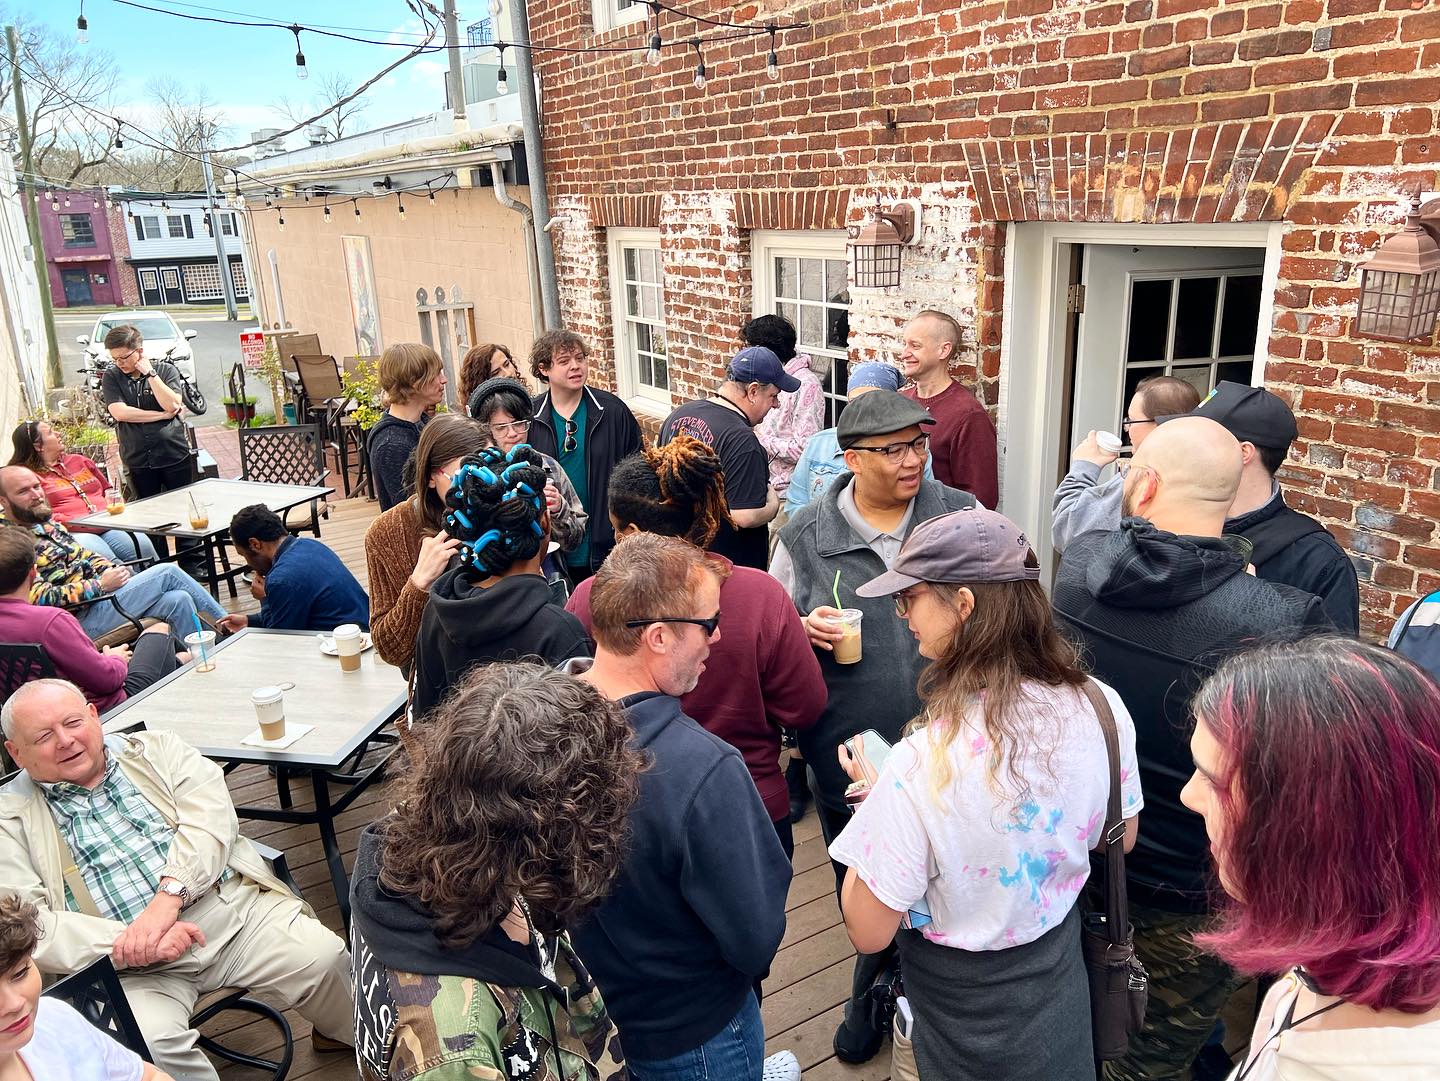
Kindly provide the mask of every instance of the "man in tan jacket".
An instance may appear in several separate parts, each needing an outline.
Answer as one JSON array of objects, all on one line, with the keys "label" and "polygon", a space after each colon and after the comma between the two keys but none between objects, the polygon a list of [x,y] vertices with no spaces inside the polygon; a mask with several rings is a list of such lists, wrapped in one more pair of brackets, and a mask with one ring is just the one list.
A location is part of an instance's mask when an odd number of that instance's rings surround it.
[{"label": "man in tan jacket", "polygon": [[97,713],[72,683],[46,679],[26,684],[0,710],[7,751],[23,771],[0,791],[0,892],[14,893],[40,907],[42,934],[33,958],[43,973],[68,974],[110,954],[157,1066],[181,1081],[213,1081],[217,1076],[188,1022],[197,998],[220,987],[244,986],[259,996],[299,1010],[314,1026],[317,1050],[349,1050],[353,1029],[353,991],[348,950],[270,871],[252,844],[238,833],[237,817],[221,769],[168,732],[104,736]]}]

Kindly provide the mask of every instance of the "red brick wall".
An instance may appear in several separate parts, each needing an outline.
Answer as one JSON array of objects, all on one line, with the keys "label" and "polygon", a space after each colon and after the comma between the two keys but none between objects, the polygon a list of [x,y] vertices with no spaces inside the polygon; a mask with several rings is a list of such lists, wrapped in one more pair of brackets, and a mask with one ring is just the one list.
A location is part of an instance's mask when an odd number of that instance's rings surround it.
[{"label": "red brick wall", "polygon": [[115,268],[121,295],[121,305],[125,307],[138,307],[142,304],[135,270],[128,261],[130,256],[130,238],[133,234],[133,228],[127,217],[128,204],[123,203],[113,207],[106,203],[106,214],[115,254]]},{"label": "red brick wall", "polygon": [[[887,352],[908,311],[943,306],[975,330],[961,376],[979,380],[987,401],[998,401],[1004,246],[1008,223],[1043,220],[1151,222],[1284,221],[1285,231],[1266,381],[1298,410],[1301,432],[1283,477],[1296,505],[1321,516],[1358,559],[1367,629],[1379,634],[1420,591],[1440,589],[1440,350],[1434,341],[1402,348],[1350,337],[1360,260],[1398,226],[1397,193],[1440,188],[1440,14],[1432,0],[1061,0],[792,2],[756,0],[737,7],[695,0],[689,10],[734,19],[808,21],[811,27],[781,36],[779,82],[764,79],[767,37],[704,45],[709,85],[693,87],[694,50],[671,44],[659,69],[646,66],[641,53],[596,55],[537,54],[545,92],[547,156],[566,318],[601,344],[611,340],[604,227],[607,205],[631,201],[661,233],[668,319],[681,394],[708,384],[751,306],[748,231],[753,228],[819,228],[863,222],[881,199],[920,197],[926,220],[921,247],[907,250],[903,290],[854,297],[850,346],[856,357]],[[589,0],[551,0],[532,14],[534,40],[570,46],[646,43],[645,25],[593,34]],[[660,27],[667,43],[690,38],[701,28],[666,12]]]}]

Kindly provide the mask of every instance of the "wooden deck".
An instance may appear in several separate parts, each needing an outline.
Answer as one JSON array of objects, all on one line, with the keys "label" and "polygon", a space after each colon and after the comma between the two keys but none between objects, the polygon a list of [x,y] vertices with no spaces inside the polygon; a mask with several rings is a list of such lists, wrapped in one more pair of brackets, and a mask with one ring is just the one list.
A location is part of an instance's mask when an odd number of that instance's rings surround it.
[{"label": "wooden deck", "polygon": [[[808,1079],[854,1078],[858,1081],[887,1081],[889,1074],[889,1046],[863,1067],[848,1066],[833,1057],[831,1039],[849,992],[853,951],[842,925],[833,892],[833,877],[814,812],[796,826],[795,875],[789,894],[787,932],[766,984],[763,1007],[768,1053],[787,1048],[795,1052]],[[241,820],[242,833],[284,851],[296,880],[326,926],[340,930],[339,918],[315,827],[304,825],[285,826]],[[363,533],[379,510],[375,502],[357,499],[331,502],[331,519],[322,523],[322,540],[337,552],[362,583],[368,585],[363,547]],[[310,1048],[308,1023],[293,1013],[289,1016],[296,1035],[295,1061],[288,1077],[308,1081],[350,1081],[358,1075],[349,1055],[316,1055]],[[337,830],[348,869],[360,830],[384,812],[385,788],[377,784],[337,819]],[[261,767],[240,768],[230,775],[229,784],[237,803],[276,807],[274,782]],[[231,1032],[226,1042],[242,1050],[264,1053],[275,1051],[274,1031],[261,1022],[229,1027],[222,1016],[206,1031]],[[222,598],[232,611],[251,611],[259,607],[241,585],[238,599]],[[256,1076],[253,1071],[229,1065],[220,1071],[227,1081]],[[308,786],[293,785],[296,807],[309,806]]]}]

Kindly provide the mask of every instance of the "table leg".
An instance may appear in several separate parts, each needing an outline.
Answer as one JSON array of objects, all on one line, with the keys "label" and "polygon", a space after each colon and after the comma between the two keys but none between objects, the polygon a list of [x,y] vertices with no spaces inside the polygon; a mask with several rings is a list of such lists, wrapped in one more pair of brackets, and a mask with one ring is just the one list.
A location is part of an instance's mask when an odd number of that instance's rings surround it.
[{"label": "table leg", "polygon": [[206,534],[203,538],[205,569],[205,583],[215,600],[219,602],[219,578],[217,570],[215,549],[210,535]]},{"label": "table leg", "polygon": [[328,789],[329,777],[323,770],[311,770],[311,777],[314,793],[315,815],[341,917],[348,933],[351,914],[348,887],[348,876],[345,870],[335,831],[334,815]]}]

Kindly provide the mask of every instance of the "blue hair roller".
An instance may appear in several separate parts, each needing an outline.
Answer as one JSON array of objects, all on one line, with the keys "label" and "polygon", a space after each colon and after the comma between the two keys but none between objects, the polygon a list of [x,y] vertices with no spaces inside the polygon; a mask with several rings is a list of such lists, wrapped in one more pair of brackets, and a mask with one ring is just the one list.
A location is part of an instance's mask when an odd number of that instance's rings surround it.
[{"label": "blue hair roller", "polygon": [[492,528],[475,541],[470,546],[474,552],[479,552],[492,543],[502,539],[500,531]]},{"label": "blue hair roller", "polygon": [[453,513],[453,518],[467,531],[474,528],[473,524],[469,518],[464,512],[457,509]]},{"label": "blue hair roller", "polygon": [[532,521],[530,524],[533,531],[537,537],[543,537],[543,532],[538,521]]}]

